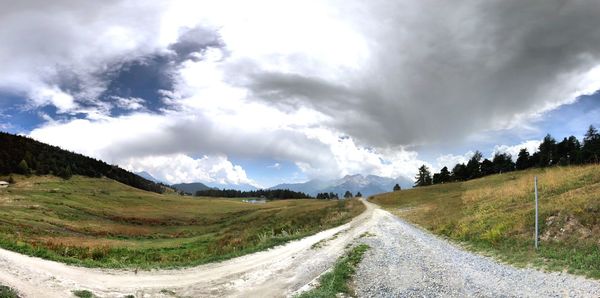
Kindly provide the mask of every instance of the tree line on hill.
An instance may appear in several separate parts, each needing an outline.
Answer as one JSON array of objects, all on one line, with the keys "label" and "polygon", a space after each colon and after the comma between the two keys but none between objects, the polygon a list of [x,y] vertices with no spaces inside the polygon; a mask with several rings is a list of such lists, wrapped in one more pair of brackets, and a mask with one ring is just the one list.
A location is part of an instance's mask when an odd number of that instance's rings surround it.
[{"label": "tree line on hill", "polygon": [[0,132],[0,174],[7,175],[12,173],[27,175],[53,175],[61,177],[65,179],[70,179],[72,175],[79,175],[98,178],[104,176],[139,189],[160,193],[164,192],[166,186],[155,183],[114,165],[110,165],[102,161],[62,149],[58,147],[39,142],[27,137]]},{"label": "tree line on hill", "polygon": [[202,190],[196,191],[195,196],[208,197],[236,198],[264,198],[269,200],[290,199],[303,199],[310,198],[312,197],[302,192],[298,192],[285,189],[263,189],[248,191],[243,191],[231,189],[208,189],[206,190]]},{"label": "tree line on hill", "polygon": [[[340,199],[338,193],[329,192],[319,193],[314,197],[302,192],[298,192],[285,189],[263,189],[248,191],[243,191],[231,189],[208,189],[206,190],[200,190],[195,192],[195,196],[204,197],[238,198],[264,198],[268,200],[291,199],[310,199],[314,198],[319,199],[336,200]],[[354,196],[350,191],[346,191],[343,198],[362,197],[361,192],[357,192]]]},{"label": "tree line on hill", "polygon": [[427,166],[423,165],[418,169],[418,173],[415,179],[415,186],[421,186],[474,179],[489,175],[518,170],[523,170],[534,167],[548,167],[558,165],[562,166],[592,163],[598,163],[600,160],[600,134],[594,126],[590,125],[581,142],[574,136],[565,137],[562,141],[558,142],[548,133],[539,146],[537,151],[532,154],[525,148],[520,149],[516,160],[514,163],[511,155],[507,153],[496,153],[492,159],[483,159],[482,153],[478,151],[472,156],[466,164],[462,163],[456,164],[451,171],[446,167],[443,167],[439,173],[434,173],[433,176]]},{"label": "tree line on hill", "polygon": [[[327,199],[338,200],[340,199],[339,194],[331,192],[322,192],[324,193],[319,193],[316,195],[316,199]],[[355,197],[360,198],[358,197],[362,197],[362,195],[360,191],[355,194],[357,195],[353,195],[350,191],[346,191],[343,196],[345,199],[349,199]]]}]

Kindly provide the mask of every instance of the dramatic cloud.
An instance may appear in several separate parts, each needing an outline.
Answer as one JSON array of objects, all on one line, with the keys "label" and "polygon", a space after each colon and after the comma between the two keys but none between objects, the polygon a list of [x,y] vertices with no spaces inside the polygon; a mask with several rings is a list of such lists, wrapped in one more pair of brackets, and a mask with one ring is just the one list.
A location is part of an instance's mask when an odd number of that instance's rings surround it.
[{"label": "dramatic cloud", "polygon": [[256,183],[248,178],[245,171],[239,165],[235,165],[223,156],[204,156],[198,159],[194,159],[182,154],[174,154],[176,155],[146,156],[142,158],[134,157],[121,162],[124,167],[135,172],[144,171],[151,172],[154,177],[158,179],[172,184],[179,183],[191,183],[200,181],[209,183],[214,182],[221,184],[247,184],[256,185]]},{"label": "dramatic cloud", "polygon": [[100,92],[105,83],[96,76],[99,72],[105,71],[118,64],[123,58],[147,54],[165,46],[166,41],[161,41],[159,36],[162,5],[141,5],[146,1],[112,1],[92,2],[70,1],[66,0],[47,2],[27,1],[4,1],[0,13],[0,39],[3,45],[0,50],[0,56],[3,62],[0,72],[0,88],[24,94],[33,98],[33,103],[43,105],[48,102],[40,99],[40,92],[42,97],[48,97],[51,103],[57,103],[62,112],[73,109],[77,106],[71,101],[50,96],[42,90],[51,90],[55,93],[70,92],[77,95],[76,101],[90,101]]},{"label": "dramatic cloud", "polygon": [[370,54],[363,68],[331,78],[321,78],[299,68],[288,72],[256,72],[249,86],[258,97],[281,103],[305,104],[336,117],[335,126],[361,139],[381,146],[399,144],[428,143],[454,139],[486,129],[496,129],[514,126],[530,116],[574,100],[576,95],[597,90],[599,86],[598,66],[600,59],[600,31],[596,30],[600,22],[595,16],[600,13],[600,7],[593,1],[459,1],[447,2],[422,0],[398,2],[372,1],[354,5],[343,5],[342,18],[366,39]]},{"label": "dramatic cloud", "polygon": [[[263,169],[280,170],[272,164],[295,164],[307,178],[333,178],[356,173],[412,178],[418,165],[451,166],[469,156],[443,155],[427,164],[412,148],[464,142],[495,130],[527,126],[530,119],[600,88],[600,7],[594,1],[512,0],[483,2],[472,0],[445,2],[433,0],[383,1],[187,1],[161,1],[122,0],[91,2],[61,0],[52,2],[24,1],[4,3],[0,12],[0,94],[14,94],[23,100],[16,106],[43,116],[29,133],[32,137],[136,170],[145,170],[169,182],[194,181],[240,183],[252,182],[244,169],[229,160],[264,160]],[[497,152],[514,152],[517,147],[499,146]],[[15,102],[0,104],[0,114],[6,114],[4,107]]]}]

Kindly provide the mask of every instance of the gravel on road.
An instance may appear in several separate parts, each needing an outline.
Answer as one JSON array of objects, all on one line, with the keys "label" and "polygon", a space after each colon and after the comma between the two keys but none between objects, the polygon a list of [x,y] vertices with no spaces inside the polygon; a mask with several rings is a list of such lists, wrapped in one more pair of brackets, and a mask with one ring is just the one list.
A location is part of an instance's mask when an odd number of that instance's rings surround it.
[{"label": "gravel on road", "polygon": [[371,246],[359,266],[354,281],[358,297],[600,297],[600,282],[565,273],[547,273],[532,269],[517,268],[499,263],[490,258],[469,252],[449,242],[404,221],[378,208],[374,213],[380,213],[373,217],[380,220],[368,230],[376,236],[365,238],[363,241]]}]

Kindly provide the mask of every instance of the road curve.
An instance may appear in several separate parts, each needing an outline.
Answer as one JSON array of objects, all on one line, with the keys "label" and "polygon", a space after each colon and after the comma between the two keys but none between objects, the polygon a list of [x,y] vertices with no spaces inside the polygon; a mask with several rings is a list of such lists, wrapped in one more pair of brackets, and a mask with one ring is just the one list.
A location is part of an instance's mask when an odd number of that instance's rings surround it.
[{"label": "road curve", "polygon": [[[531,269],[521,269],[498,263],[492,259],[468,252],[449,242],[411,225],[370,203],[365,202],[368,209],[349,223],[272,249],[221,262],[186,269],[145,271],[108,270],[77,267],[31,257],[0,249],[0,283],[14,287],[26,297],[67,297],[74,289],[86,289],[101,297],[122,297],[129,294],[138,297],[171,297],[171,291],[179,296],[202,297],[288,297],[305,286],[330,267],[341,254],[349,243],[362,242],[369,244],[371,248],[366,254],[356,273],[354,287],[358,297],[600,297],[600,282],[564,273],[546,273]],[[359,237],[368,231],[368,237]],[[319,242],[318,248],[310,247]]]},{"label": "road curve", "polygon": [[[68,297],[72,290],[85,289],[100,297],[122,297],[126,295],[134,295],[138,297],[171,297],[167,292],[174,292],[179,296],[202,297],[255,297],[279,297],[288,295],[305,285],[330,267],[343,252],[346,245],[370,228],[375,221],[373,217],[375,206],[365,201],[367,207],[365,211],[348,223],[278,247],[221,262],[208,264],[186,269],[145,271],[117,270],[84,268],[28,256],[6,250],[0,248],[0,283],[13,287],[26,297]],[[322,245],[315,249],[310,247],[321,240]]]}]

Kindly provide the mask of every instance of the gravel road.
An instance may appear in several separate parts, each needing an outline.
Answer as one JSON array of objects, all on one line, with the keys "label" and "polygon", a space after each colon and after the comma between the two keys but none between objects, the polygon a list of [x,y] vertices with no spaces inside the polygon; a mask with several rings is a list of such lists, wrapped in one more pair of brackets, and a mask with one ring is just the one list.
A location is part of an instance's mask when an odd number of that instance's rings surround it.
[{"label": "gravel road", "polygon": [[[518,269],[499,264],[490,259],[470,253],[402,221],[391,214],[366,201],[367,210],[347,224],[268,250],[217,263],[179,270],[131,271],[82,268],[27,256],[0,249],[0,284],[8,285],[16,289],[25,297],[70,297],[72,290],[83,289],[89,290],[99,297],[123,297],[130,294],[139,297],[288,297],[301,290],[309,288],[312,281],[329,268],[344,251],[348,244],[363,242],[371,245],[358,269],[354,286],[359,297],[565,297],[600,297],[600,282],[566,274],[553,273],[549,274],[529,269]],[[367,231],[375,236],[360,237]]]},{"label": "gravel road", "polygon": [[377,236],[361,240],[373,247],[365,255],[358,269],[355,278],[355,287],[359,297],[600,297],[600,282],[564,273],[546,273],[531,269],[520,269],[498,263],[490,258],[477,255],[466,251],[421,229],[409,224],[385,211],[377,209],[374,216],[378,221],[369,231]]}]

